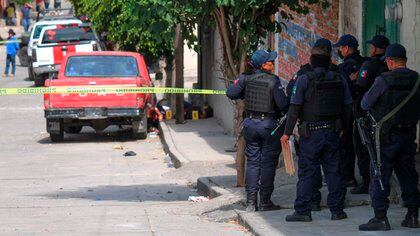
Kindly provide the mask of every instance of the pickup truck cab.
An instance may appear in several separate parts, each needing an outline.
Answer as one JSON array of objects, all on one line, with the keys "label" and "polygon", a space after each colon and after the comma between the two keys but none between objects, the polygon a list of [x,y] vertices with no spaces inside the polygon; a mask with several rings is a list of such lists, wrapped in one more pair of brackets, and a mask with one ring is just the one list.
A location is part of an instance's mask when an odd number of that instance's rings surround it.
[{"label": "pickup truck cab", "polygon": [[97,36],[90,27],[79,26],[73,27],[74,26],[67,27],[60,25],[54,25],[43,28],[40,35],[39,43],[33,47],[32,57],[32,61],[35,83],[36,86],[43,86],[46,79],[52,74],[58,72],[59,69],[64,56],[73,52],[89,52],[102,50]]},{"label": "pickup truck cab", "polygon": [[[93,128],[97,131],[101,131],[112,125],[127,126],[131,127],[134,136],[143,139],[147,137],[147,115],[149,110],[154,104],[154,97],[150,94],[135,93],[119,94],[102,94],[44,94],[44,100],[45,116],[47,124],[47,129],[53,142],[58,142],[64,140],[64,133],[77,133],[81,131],[83,126],[89,126]],[[50,87],[68,86],[72,87],[85,86],[109,87],[150,87],[152,85],[144,59],[140,54],[129,52],[112,52],[104,51],[102,52],[80,53],[70,53],[64,57],[62,66],[60,68],[57,76],[47,80],[45,86]]]},{"label": "pickup truck cab", "polygon": [[76,19],[56,19],[58,20],[54,20],[42,21],[36,22],[32,29],[27,47],[27,55],[29,56],[30,64],[29,62],[28,72],[29,78],[30,80],[34,80],[33,70],[32,63],[32,53],[34,45],[37,45],[40,38],[41,32],[44,28],[49,26],[58,25],[63,27],[72,26],[77,26],[83,23],[81,22],[83,21]]}]

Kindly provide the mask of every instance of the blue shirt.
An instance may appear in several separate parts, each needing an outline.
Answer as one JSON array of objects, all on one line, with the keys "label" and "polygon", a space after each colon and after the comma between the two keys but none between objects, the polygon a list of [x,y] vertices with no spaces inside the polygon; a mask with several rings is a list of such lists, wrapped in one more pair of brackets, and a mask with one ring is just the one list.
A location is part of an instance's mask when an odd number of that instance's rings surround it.
[{"label": "blue shirt", "polygon": [[[5,44],[7,44],[6,49],[7,55],[10,55],[15,56],[17,53],[19,49],[19,45],[16,41],[17,39],[14,35],[13,37],[10,37],[6,40],[9,41]],[[8,42],[10,41],[15,41],[13,42]]]},{"label": "blue shirt", "polygon": [[[375,81],[373,85],[370,89],[364,96],[361,102],[361,106],[363,110],[368,110],[372,108],[376,103],[380,97],[381,96],[385,93],[388,88],[388,86],[385,80],[382,76],[378,76],[375,80]],[[408,68],[398,68],[392,71],[396,72],[405,73],[406,73],[410,71]]]},{"label": "blue shirt", "polygon": [[[233,100],[240,99],[244,99],[245,93],[245,75],[243,74],[239,76],[239,77],[235,82],[235,83],[229,86],[226,93],[227,97],[228,97]],[[287,109],[289,104],[289,100],[286,95],[284,91],[284,89],[279,78],[276,75],[276,83],[273,90],[273,94],[274,100],[277,106],[280,110],[285,110]],[[258,70],[254,73],[262,73],[262,70]]]},{"label": "blue shirt", "polygon": [[28,7],[23,6],[21,9],[22,14],[24,19],[30,19],[31,15],[30,13],[31,9]]},{"label": "blue shirt", "polygon": [[[309,78],[306,73],[298,78],[292,91],[292,94],[290,103],[294,105],[303,105],[306,92],[308,90],[309,82]],[[350,92],[348,84],[345,79],[342,75],[341,78],[344,88],[344,95],[342,99],[343,105],[347,105],[352,104],[353,101]],[[319,76],[323,73],[327,72],[327,74],[326,78],[328,79],[329,78],[333,79],[333,71],[329,71],[328,73],[325,68],[319,67],[318,68],[314,68],[314,72]]]}]

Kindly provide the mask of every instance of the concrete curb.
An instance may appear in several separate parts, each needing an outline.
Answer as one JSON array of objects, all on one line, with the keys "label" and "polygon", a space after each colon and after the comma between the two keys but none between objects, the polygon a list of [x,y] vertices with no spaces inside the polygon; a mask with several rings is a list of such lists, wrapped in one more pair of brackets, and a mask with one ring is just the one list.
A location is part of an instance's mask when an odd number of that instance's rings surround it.
[{"label": "concrete curb", "polygon": [[181,154],[176,147],[175,143],[171,134],[171,132],[167,125],[165,121],[160,121],[159,124],[159,128],[160,138],[163,145],[164,151],[169,154],[174,164],[175,168],[179,168],[184,164],[190,162],[190,161]]},{"label": "concrete curb", "polygon": [[[212,182],[210,178],[206,177],[202,177],[197,179],[197,185],[198,193],[202,195],[209,196],[210,199],[218,197],[227,199],[231,198],[235,198],[235,194],[219,186],[213,182]],[[250,231],[253,235],[260,236],[259,230],[252,227],[251,226],[247,219],[242,214],[243,211],[236,209],[233,210],[235,217],[235,218],[238,222],[238,223]],[[241,198],[240,202],[244,203]],[[238,201],[233,201],[233,203],[237,202]]]},{"label": "concrete curb", "polygon": [[210,199],[215,198],[221,196],[229,196],[233,194],[229,191],[219,186],[213,182],[212,182],[210,178],[206,177],[201,177],[197,179],[197,187],[198,193],[209,197]]}]

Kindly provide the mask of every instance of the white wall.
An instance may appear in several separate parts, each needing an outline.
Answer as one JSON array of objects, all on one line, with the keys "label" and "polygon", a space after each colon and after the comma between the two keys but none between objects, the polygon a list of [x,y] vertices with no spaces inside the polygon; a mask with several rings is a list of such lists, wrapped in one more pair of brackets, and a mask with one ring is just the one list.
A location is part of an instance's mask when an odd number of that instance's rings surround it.
[{"label": "white wall", "polygon": [[401,44],[405,46],[407,50],[408,62],[408,67],[420,73],[420,0],[402,0],[403,8],[403,19],[401,25]]},{"label": "white wall", "polygon": [[[219,122],[222,127],[229,133],[233,134],[234,120],[234,107],[231,102],[226,96],[222,95],[211,95],[206,98],[210,106],[214,109],[214,113],[215,117]],[[222,54],[221,50],[220,37],[216,30],[214,34],[215,39],[213,40],[214,44],[214,62],[212,63],[211,74],[211,79],[207,83],[207,87],[211,89],[218,89],[222,90],[226,89],[225,84],[223,80],[219,79],[224,77],[221,71],[220,66],[222,63]]]}]

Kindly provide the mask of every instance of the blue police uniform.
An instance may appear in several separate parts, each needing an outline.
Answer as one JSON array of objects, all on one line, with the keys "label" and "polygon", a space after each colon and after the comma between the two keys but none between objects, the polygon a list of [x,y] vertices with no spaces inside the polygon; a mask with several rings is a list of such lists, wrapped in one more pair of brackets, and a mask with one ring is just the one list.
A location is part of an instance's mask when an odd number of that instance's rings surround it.
[{"label": "blue police uniform", "polygon": [[[291,111],[292,107],[302,107],[307,103],[311,103],[312,97],[308,97],[308,90],[310,89],[311,79],[307,73],[297,79],[295,86],[293,89],[291,100],[291,106],[285,132],[286,135],[291,135],[293,126],[298,117],[290,118],[295,114],[300,114],[300,129],[306,129],[301,126],[305,121],[310,130],[310,135],[305,135],[302,131],[299,139],[301,156],[299,158],[299,168],[298,172],[299,180],[297,184],[297,194],[294,207],[297,214],[304,216],[310,216],[306,220],[286,219],[288,221],[310,221],[311,210],[310,207],[311,200],[313,196],[314,188],[318,182],[317,177],[319,170],[319,166],[322,165],[329,190],[327,204],[333,214],[338,214],[343,213],[344,203],[344,192],[340,173],[339,150],[339,134],[336,128],[336,120],[322,120],[306,121],[304,115],[301,117],[304,111],[300,108],[296,111]],[[325,81],[333,81],[337,80],[337,76],[339,76],[338,83],[342,85],[341,89],[342,91],[340,105],[349,107],[352,103],[352,100],[349,89],[344,77],[340,76],[334,71],[329,71],[323,67],[315,67],[313,71],[317,77],[325,77]]]},{"label": "blue police uniform", "polygon": [[[417,89],[414,94],[407,103],[403,106],[391,117],[386,121],[382,127],[380,132],[381,180],[383,184],[384,190],[381,190],[379,182],[373,174],[373,169],[371,169],[371,178],[369,190],[371,197],[375,215],[367,224],[360,225],[358,229],[371,231],[382,230],[390,230],[391,228],[386,215],[389,207],[390,179],[394,170],[400,184],[404,206],[408,208],[406,218],[402,221],[401,225],[405,227],[415,228],[419,228],[418,215],[418,209],[420,205],[420,194],[417,188],[418,184],[418,175],[415,169],[415,162],[414,158],[416,150],[416,126],[420,118],[420,89]],[[389,72],[386,72],[377,77],[372,87],[364,96],[361,103],[361,108],[369,111],[371,116],[377,122],[386,116],[408,96],[420,78],[417,72],[411,70],[406,68],[396,68]],[[397,44],[392,44],[387,49],[385,57],[390,58],[406,58],[406,52],[404,46]]]},{"label": "blue police uniform", "polygon": [[[342,168],[342,173],[345,183],[355,181],[354,171],[355,167],[355,153],[353,139],[354,134],[353,131],[353,116],[351,120],[348,127],[345,127],[343,136],[341,139],[341,146],[340,151],[341,157],[343,161]],[[339,65],[339,70],[342,75],[346,78],[347,83],[348,83],[352,98],[356,98],[356,87],[355,82],[350,80],[350,75],[356,72],[358,72],[361,66],[364,61],[364,58],[360,56],[359,52],[356,52],[345,58],[343,63]]]},{"label": "blue police uniform", "polygon": [[[269,201],[268,205],[272,205],[270,200],[274,187],[275,172],[281,150],[280,140],[281,134],[278,130],[274,135],[270,134],[277,128],[278,120],[281,116],[282,111],[286,111],[289,104],[289,100],[285,94],[284,90],[278,77],[268,72],[260,70],[256,70],[253,74],[247,75],[241,75],[227,90],[227,96],[231,99],[245,99],[245,118],[243,124],[243,133],[246,145],[245,153],[247,158],[246,181],[246,191],[249,198],[254,198],[256,193],[260,193],[260,201],[262,205],[266,204]],[[271,103],[271,108],[265,111],[263,107]],[[267,82],[267,85],[263,84],[258,88],[259,84]],[[266,90],[268,85],[271,91]],[[263,206],[259,206],[262,211]],[[247,199],[255,201],[255,199]]]},{"label": "blue police uniform", "polygon": [[[314,191],[312,196],[311,205],[311,210],[313,211],[317,211],[321,210],[320,205],[322,198],[322,196],[320,190],[322,188],[323,184],[323,180],[322,175],[321,168],[320,165],[314,177],[315,182],[314,187]],[[313,70],[313,69],[309,62],[308,64],[303,65],[300,69],[289,82],[286,88],[286,93],[289,98],[291,98],[293,90],[294,87],[299,76],[301,76]],[[327,42],[323,42],[321,40],[325,40],[326,39],[324,39],[318,40],[314,47],[318,46],[327,46],[331,47],[331,44],[329,40]],[[338,67],[334,64],[330,64],[329,70],[332,71],[338,71]],[[297,156],[299,156],[300,155],[299,144],[298,142],[295,142],[296,152]],[[324,43],[325,44],[320,45],[321,43]],[[318,43],[320,41],[322,42]]]},{"label": "blue police uniform", "polygon": [[[415,169],[415,161],[414,157],[416,152],[415,133],[415,123],[411,129],[414,131],[413,135],[408,135],[396,133],[391,135],[390,139],[386,142],[381,142],[381,148],[382,174],[381,179],[384,186],[384,191],[381,190],[375,176],[371,176],[370,189],[370,193],[372,201],[372,206],[377,214],[386,216],[386,212],[389,207],[390,181],[393,171],[395,171],[401,187],[402,194],[401,196],[406,207],[420,207],[420,195],[417,188],[418,184],[418,174]],[[381,96],[388,91],[388,84],[382,76],[377,77],[373,86],[364,96],[361,105],[362,109],[369,110],[374,107]],[[412,71],[410,69],[403,68],[393,70],[394,73],[401,74],[406,74]],[[417,103],[415,108],[411,109],[411,112],[419,114],[420,110]],[[417,96],[417,102],[420,102],[418,98]]]}]

